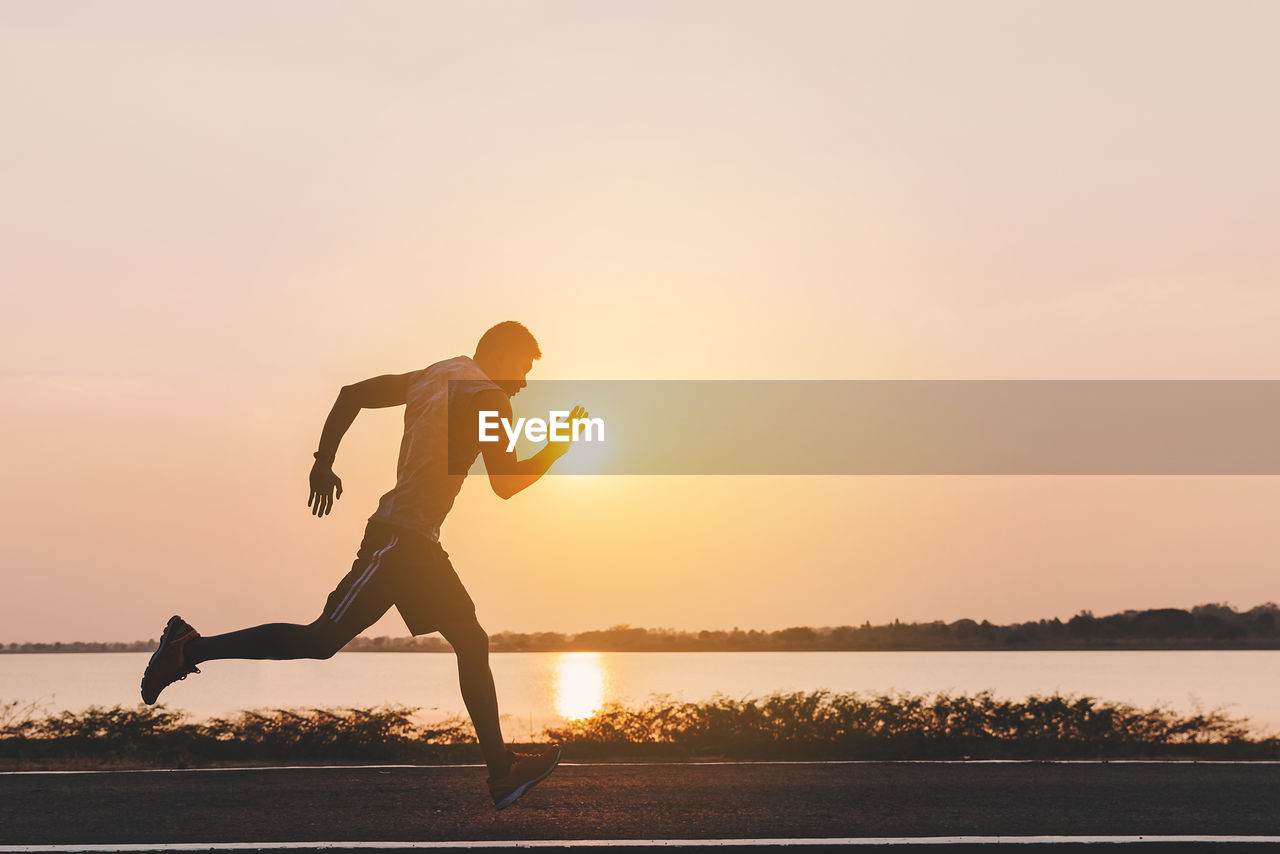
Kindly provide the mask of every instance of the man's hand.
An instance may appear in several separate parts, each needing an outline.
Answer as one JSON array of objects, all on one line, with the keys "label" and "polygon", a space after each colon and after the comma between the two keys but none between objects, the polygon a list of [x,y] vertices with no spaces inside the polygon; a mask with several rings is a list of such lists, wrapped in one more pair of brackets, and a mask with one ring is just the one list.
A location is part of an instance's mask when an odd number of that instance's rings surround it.
[{"label": "man's hand", "polygon": [[573,442],[572,422],[576,419],[585,419],[589,417],[589,413],[581,406],[575,406],[570,413],[567,419],[569,430],[570,439],[563,441],[550,441],[550,436],[548,444],[549,452],[554,459],[558,459],[564,455],[569,449]]},{"label": "man's hand", "polygon": [[321,517],[330,513],[335,499],[341,497],[342,491],[342,484],[340,478],[333,472],[330,464],[317,459],[310,473],[310,496],[307,504],[314,516]]}]

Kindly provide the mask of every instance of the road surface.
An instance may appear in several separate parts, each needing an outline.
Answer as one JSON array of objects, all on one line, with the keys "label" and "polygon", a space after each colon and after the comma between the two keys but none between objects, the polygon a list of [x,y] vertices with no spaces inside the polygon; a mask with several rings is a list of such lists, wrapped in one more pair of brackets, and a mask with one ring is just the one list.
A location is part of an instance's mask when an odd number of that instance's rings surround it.
[{"label": "road surface", "polygon": [[142,772],[0,774],[0,851],[17,846],[209,843],[305,843],[434,842],[465,840],[568,840],[863,839],[867,838],[1224,836],[1280,838],[1280,763],[688,763],[654,764],[567,763],[515,805],[499,814],[489,803],[482,768],[471,766],[326,767]]}]

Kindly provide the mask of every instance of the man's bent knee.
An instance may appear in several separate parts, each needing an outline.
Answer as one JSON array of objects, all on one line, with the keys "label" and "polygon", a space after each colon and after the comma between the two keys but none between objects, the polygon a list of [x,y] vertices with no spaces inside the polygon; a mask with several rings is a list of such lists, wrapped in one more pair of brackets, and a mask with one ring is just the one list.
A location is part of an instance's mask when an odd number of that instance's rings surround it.
[{"label": "man's bent knee", "polygon": [[448,625],[441,628],[441,633],[453,648],[456,654],[461,658],[487,657],[489,649],[489,637],[477,621],[472,621]]},{"label": "man's bent knee", "polygon": [[349,633],[342,631],[337,624],[323,616],[308,626],[308,639],[309,657],[317,659],[330,659],[350,641]]}]

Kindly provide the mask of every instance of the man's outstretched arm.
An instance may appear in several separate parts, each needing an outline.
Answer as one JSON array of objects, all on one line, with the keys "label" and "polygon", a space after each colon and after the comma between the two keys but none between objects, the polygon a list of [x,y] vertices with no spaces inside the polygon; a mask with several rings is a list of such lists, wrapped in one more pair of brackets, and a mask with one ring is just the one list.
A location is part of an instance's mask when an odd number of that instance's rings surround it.
[{"label": "man's outstretched arm", "polygon": [[360,410],[366,408],[381,408],[402,405],[406,402],[409,374],[374,377],[342,388],[325,422],[309,479],[310,490],[308,505],[314,516],[321,517],[331,512],[334,500],[342,495],[342,483],[332,469],[338,446]]},{"label": "man's outstretched arm", "polygon": [[[550,442],[532,456],[524,460],[518,460],[515,453],[506,449],[506,439],[498,442],[482,444],[485,465],[491,487],[500,498],[508,499],[534,483],[548,470],[553,463],[568,451],[572,441]],[[481,392],[475,396],[475,409],[472,420],[473,428],[478,430],[478,415],[480,411],[497,411],[501,419],[512,421],[512,410],[508,398],[500,392]],[[570,419],[588,417],[586,410],[581,407],[575,407],[570,414]]]}]

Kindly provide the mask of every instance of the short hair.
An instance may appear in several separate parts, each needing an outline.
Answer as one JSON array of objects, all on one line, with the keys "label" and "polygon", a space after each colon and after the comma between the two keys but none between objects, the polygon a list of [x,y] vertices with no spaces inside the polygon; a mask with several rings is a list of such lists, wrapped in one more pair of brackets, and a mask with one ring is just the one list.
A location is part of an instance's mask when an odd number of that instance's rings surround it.
[{"label": "short hair", "polygon": [[517,353],[530,356],[534,359],[540,359],[541,353],[538,343],[529,330],[522,324],[516,321],[504,321],[488,329],[480,338],[476,346],[475,357],[480,358],[490,355]]}]

